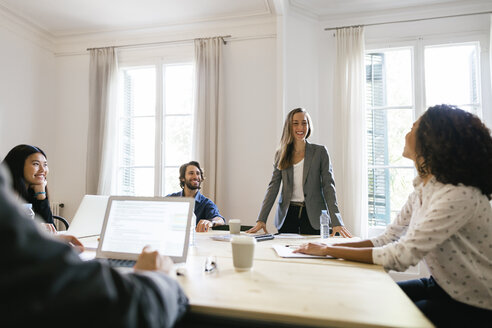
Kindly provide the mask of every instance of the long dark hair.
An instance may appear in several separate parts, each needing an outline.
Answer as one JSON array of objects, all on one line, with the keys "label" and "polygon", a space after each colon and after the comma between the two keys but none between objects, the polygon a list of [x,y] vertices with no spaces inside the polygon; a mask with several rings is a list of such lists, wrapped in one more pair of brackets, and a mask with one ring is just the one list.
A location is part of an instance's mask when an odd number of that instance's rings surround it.
[{"label": "long dark hair", "polygon": [[24,144],[22,144],[12,148],[2,162],[9,168],[12,176],[12,187],[20,196],[26,200],[29,198],[28,187],[26,187],[26,182],[24,178],[24,172],[25,162],[27,158],[31,155],[35,153],[41,153],[46,159],[47,157],[43,150],[38,147],[33,146]]},{"label": "long dark hair", "polygon": [[281,139],[279,147],[276,153],[275,159],[277,166],[280,170],[286,169],[292,166],[292,160],[294,148],[294,137],[292,133],[293,116],[298,113],[304,113],[308,124],[308,130],[305,138],[307,139],[311,134],[312,130],[312,125],[311,118],[308,112],[303,108],[295,108],[289,112],[285,120]]},{"label": "long dark hair", "polygon": [[420,175],[432,174],[442,183],[456,185],[460,183],[478,188],[490,201],[492,194],[492,138],[489,130],[477,116],[451,105],[438,105],[429,108],[421,117],[416,134],[416,151],[418,162],[417,168]]}]

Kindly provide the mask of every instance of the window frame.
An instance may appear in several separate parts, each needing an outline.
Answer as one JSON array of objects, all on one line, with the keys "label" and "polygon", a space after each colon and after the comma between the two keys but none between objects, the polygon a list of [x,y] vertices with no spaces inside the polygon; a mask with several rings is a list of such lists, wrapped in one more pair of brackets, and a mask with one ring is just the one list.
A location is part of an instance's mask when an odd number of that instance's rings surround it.
[{"label": "window frame", "polygon": [[[365,50],[365,54],[370,52],[385,51],[401,48],[413,48],[412,55],[412,80],[413,90],[412,99],[414,111],[413,112],[413,119],[419,117],[426,110],[425,77],[425,48],[430,47],[445,46],[465,44],[478,44],[479,50],[477,54],[478,68],[477,72],[479,83],[478,89],[480,105],[476,115],[482,118],[487,126],[492,127],[492,99],[490,62],[489,49],[489,42],[488,35],[481,33],[465,33],[461,35],[444,35],[419,37],[405,40],[399,39],[380,41],[366,41]],[[368,237],[379,235],[387,227],[381,226],[370,226],[367,222],[368,228]]]},{"label": "window frame", "polygon": [[[168,65],[176,65],[191,64],[194,72],[194,49],[192,44],[179,44],[157,47],[151,47],[143,49],[132,49],[122,50],[118,55],[118,77],[126,69],[134,69],[144,67],[153,67],[155,70],[155,93],[156,97],[155,102],[154,117],[155,121],[154,150],[154,161],[153,165],[154,173],[154,185],[153,196],[164,196],[165,181],[164,170],[178,166],[165,166],[165,122],[166,112],[164,95],[165,91],[165,84],[164,67]],[[121,141],[119,137],[120,132],[118,124],[117,132],[116,130],[118,147],[116,163],[116,171],[120,170],[119,160],[121,155],[119,151]],[[116,173],[115,186],[115,190],[119,193],[119,173]],[[123,105],[119,102],[121,98],[119,93],[118,98],[118,121],[120,118],[119,109]],[[189,116],[194,120],[194,109]],[[179,183],[177,180],[176,184],[179,188]],[[175,113],[170,116],[178,116]],[[122,90],[119,86],[117,90]],[[120,78],[118,82],[121,83]],[[192,143],[194,139],[192,136]]]}]

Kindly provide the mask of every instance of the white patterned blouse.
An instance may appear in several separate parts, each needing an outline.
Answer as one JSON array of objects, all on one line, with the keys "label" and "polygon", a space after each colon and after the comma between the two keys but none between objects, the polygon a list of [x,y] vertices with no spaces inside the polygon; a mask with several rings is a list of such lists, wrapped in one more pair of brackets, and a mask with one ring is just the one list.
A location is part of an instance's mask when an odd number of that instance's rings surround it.
[{"label": "white patterned blouse", "polygon": [[389,225],[383,234],[371,240],[374,245],[373,252],[373,259],[376,264],[382,265],[388,270],[402,271],[424,259],[434,279],[453,299],[479,308],[492,309],[492,209],[488,199],[477,188],[461,185],[442,184],[433,177],[424,185],[422,179],[418,177],[414,180],[414,190],[393,223]]}]

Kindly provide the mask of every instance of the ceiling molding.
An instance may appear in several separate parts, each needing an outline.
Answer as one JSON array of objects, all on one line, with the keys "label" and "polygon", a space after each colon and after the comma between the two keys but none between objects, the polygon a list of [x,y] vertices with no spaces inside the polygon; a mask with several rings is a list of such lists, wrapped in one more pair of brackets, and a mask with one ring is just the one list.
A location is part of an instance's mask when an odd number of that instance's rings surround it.
[{"label": "ceiling molding", "polygon": [[296,0],[289,0],[289,4],[288,5],[290,10],[295,12],[301,15],[302,16],[319,21],[321,20],[319,15],[314,12],[312,7],[306,5],[306,4]]},{"label": "ceiling molding", "polygon": [[0,3],[0,26],[7,29],[20,37],[33,43],[45,49],[50,51],[54,51],[55,45],[55,40],[53,36],[45,30],[40,27],[32,22],[28,21]]},{"label": "ceiling molding", "polygon": [[492,10],[492,2],[487,0],[449,1],[445,3],[438,3],[423,5],[411,5],[412,1],[402,1],[402,5],[406,3],[406,6],[398,8],[383,10],[370,10],[362,8],[359,11],[350,9],[345,10],[342,12],[338,11],[332,14],[317,13],[316,10],[323,11],[323,8],[316,8],[310,5],[309,0],[289,0],[289,5],[291,10],[310,18],[315,19],[329,27],[335,27],[339,25],[354,25],[372,23],[382,20],[386,20],[390,19],[393,21],[398,20],[422,18],[479,12]]},{"label": "ceiling molding", "polygon": [[276,34],[277,22],[277,16],[271,16],[267,17],[261,17],[238,19],[231,21],[221,21],[182,25],[178,25],[171,27],[142,30],[129,30],[113,32],[92,34],[85,34],[75,37],[62,38],[57,38],[56,53],[62,53],[79,52],[88,48],[114,46],[118,46],[126,44],[134,44],[158,42],[165,42],[178,40],[199,38],[220,35],[232,35],[232,39],[248,37],[258,37],[269,35]]},{"label": "ceiling molding", "polygon": [[[360,16],[356,18],[352,17],[348,18],[341,18],[336,20],[324,21],[323,26],[325,29],[357,25],[375,25],[393,23],[404,23],[410,20],[449,19],[455,19],[460,18],[459,16],[453,17],[446,17],[444,16],[464,15],[462,16],[475,13],[475,12],[448,10],[432,11],[423,10],[410,13],[401,13],[373,15]],[[478,16],[483,14],[477,13]]]},{"label": "ceiling molding", "polygon": [[[203,24],[224,21],[231,21],[241,19],[246,19],[272,15],[269,7],[268,10],[256,11],[234,15],[215,16],[207,18],[195,19],[184,22],[178,22],[176,21],[171,23],[158,25],[152,25],[130,26],[122,28],[109,28],[111,29],[100,28],[80,30],[67,30],[62,33],[57,32],[53,35],[57,38],[64,37],[62,38],[77,37],[83,35],[89,35],[109,33],[123,33],[129,31],[134,31],[142,33],[155,30],[162,30],[173,29],[176,27],[187,25]],[[265,4],[269,2],[265,0]]]}]

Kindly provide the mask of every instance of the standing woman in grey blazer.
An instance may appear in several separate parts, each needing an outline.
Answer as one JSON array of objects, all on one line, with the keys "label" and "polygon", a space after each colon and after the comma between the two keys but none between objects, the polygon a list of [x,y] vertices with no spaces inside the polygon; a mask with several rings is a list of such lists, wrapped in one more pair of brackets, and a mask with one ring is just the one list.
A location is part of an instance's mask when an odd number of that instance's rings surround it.
[{"label": "standing woman in grey blazer", "polygon": [[325,146],[308,143],[306,139],[310,136],[312,129],[311,119],[308,113],[302,108],[298,108],[291,111],[285,121],[280,146],[276,153],[273,173],[255,226],[246,232],[254,233],[262,229],[267,233],[266,222],[277,195],[282,181],[282,189],[275,218],[275,226],[280,233],[320,234],[320,224],[319,220],[322,210],[328,209],[329,215],[331,219],[332,235],[338,232],[342,237],[352,237],[349,231],[344,227],[342,219],[338,209],[331,163]]}]

